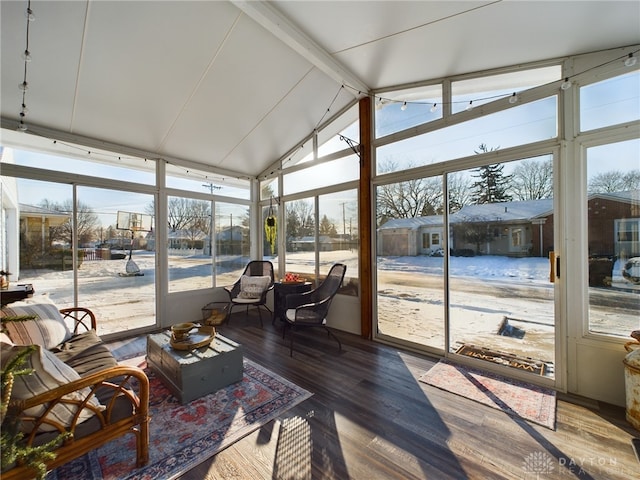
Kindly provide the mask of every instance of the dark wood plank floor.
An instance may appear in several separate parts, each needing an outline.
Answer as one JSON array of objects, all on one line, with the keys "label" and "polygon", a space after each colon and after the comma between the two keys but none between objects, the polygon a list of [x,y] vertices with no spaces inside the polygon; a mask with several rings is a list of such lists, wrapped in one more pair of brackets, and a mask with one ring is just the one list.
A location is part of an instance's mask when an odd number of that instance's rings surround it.
[{"label": "dark wood plank floor", "polygon": [[555,431],[513,418],[499,411],[419,382],[417,378],[435,364],[436,359],[407,352],[349,334],[337,332],[343,343],[343,351],[338,355],[337,344],[320,329],[297,332],[293,358],[289,357],[288,340],[282,341],[280,326],[273,327],[268,320],[260,329],[257,315],[235,315],[230,323],[219,328],[220,333],[242,344],[246,356],[312,392],[312,397],[182,476],[181,480],[224,479],[529,479],[623,479],[640,478],[640,467],[631,445],[631,439],[640,434],[625,421],[623,408],[578,398],[560,396],[557,407],[557,425]]}]

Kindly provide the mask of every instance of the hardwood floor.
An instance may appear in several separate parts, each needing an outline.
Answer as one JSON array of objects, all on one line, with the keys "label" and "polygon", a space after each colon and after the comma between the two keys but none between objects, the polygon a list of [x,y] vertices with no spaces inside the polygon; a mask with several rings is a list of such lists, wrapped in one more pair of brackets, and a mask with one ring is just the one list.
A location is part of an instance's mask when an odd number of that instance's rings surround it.
[{"label": "hardwood floor", "polygon": [[457,479],[623,479],[640,478],[640,467],[631,445],[631,439],[640,434],[625,421],[623,408],[583,399],[560,396],[557,405],[556,431],[513,418],[499,411],[419,382],[418,377],[436,363],[435,359],[403,351],[349,334],[336,332],[343,344],[342,353],[338,353],[337,344],[320,329],[296,332],[293,357],[289,357],[288,339],[283,341],[280,328],[265,321],[264,328],[260,329],[257,315],[234,315],[230,323],[219,328],[220,333],[242,344],[246,356],[314,393],[312,397],[182,476],[181,480],[224,479]]}]

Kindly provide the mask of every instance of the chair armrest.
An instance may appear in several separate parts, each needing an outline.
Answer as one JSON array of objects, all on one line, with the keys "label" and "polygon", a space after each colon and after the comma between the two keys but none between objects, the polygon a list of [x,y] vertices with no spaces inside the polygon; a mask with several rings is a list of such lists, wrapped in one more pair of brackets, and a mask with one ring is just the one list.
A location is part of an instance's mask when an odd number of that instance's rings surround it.
[{"label": "chair armrest", "polygon": [[82,326],[87,331],[92,330],[97,330],[97,324],[95,314],[87,308],[79,307],[72,307],[68,308],[63,308],[59,310],[62,315],[64,320],[68,319],[72,319],[74,322],[73,334],[82,333],[78,331],[78,327]]},{"label": "chair armrest", "polygon": [[[114,413],[115,402],[119,398],[123,398],[130,403],[133,414],[137,419],[137,423],[147,423],[149,419],[149,381],[143,370],[137,367],[121,365],[117,365],[76,380],[28,399],[22,400],[11,400],[10,405],[11,414],[22,420],[34,425],[32,431],[25,434],[25,439],[28,445],[32,444],[38,432],[39,426],[46,424],[53,427],[60,433],[69,432],[74,433],[77,426],[81,424],[78,420],[80,413],[85,409],[90,410],[98,419],[102,427],[111,424]],[[59,423],[46,415],[56,404],[64,404],[76,410],[75,416],[68,426]],[[103,408],[87,403],[99,388],[102,392],[106,389],[112,392]],[[24,410],[41,405],[45,406],[45,410],[40,416],[36,417],[25,414]],[[108,395],[100,395],[105,399]]]}]

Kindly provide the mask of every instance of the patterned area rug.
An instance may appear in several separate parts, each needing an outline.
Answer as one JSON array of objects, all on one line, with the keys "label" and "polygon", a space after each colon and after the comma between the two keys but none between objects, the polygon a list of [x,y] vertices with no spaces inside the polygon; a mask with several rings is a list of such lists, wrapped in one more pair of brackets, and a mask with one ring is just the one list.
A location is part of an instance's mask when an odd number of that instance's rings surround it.
[{"label": "patterned area rug", "polygon": [[312,395],[312,394],[248,359],[244,358],[244,375],[242,381],[181,406],[178,401],[147,367],[144,356],[123,363],[138,365],[145,369],[150,381],[150,461],[147,467],[135,469],[135,440],[133,435],[125,435],[49,473],[46,480],[151,479],[169,480],[177,477],[218,452],[269,422]]},{"label": "patterned area rug", "polygon": [[476,401],[483,404],[503,411],[513,416],[521,418],[554,430],[556,413],[556,394],[554,390],[518,381],[469,367],[455,364],[441,359],[436,365],[419,378],[420,381],[444,390]]}]

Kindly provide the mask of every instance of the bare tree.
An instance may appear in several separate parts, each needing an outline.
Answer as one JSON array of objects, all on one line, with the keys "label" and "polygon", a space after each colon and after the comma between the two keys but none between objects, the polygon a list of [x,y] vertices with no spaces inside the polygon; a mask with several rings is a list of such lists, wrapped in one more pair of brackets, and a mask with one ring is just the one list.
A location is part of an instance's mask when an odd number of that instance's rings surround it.
[{"label": "bare tree", "polygon": [[[97,215],[93,212],[92,208],[88,205],[78,201],[76,211],[76,233],[78,245],[93,240],[96,236],[96,230],[100,222]],[[50,241],[58,240],[73,245],[73,201],[70,199],[59,204],[54,202],[44,201],[40,203],[42,207],[69,215],[69,219],[61,225],[56,227],[52,227],[50,231]]]},{"label": "bare tree", "polygon": [[[442,181],[439,177],[418,178],[379,186],[377,190],[377,214],[379,224],[382,218],[410,218],[437,214],[442,212],[443,206]],[[388,171],[395,171],[395,163],[387,162],[381,166],[381,173]]]},{"label": "bare tree", "polygon": [[211,202],[204,200],[199,200],[180,197],[170,197],[168,203],[168,226],[170,230],[198,231],[206,234],[210,233],[211,215]]},{"label": "bare tree", "polygon": [[594,175],[588,182],[588,193],[603,193],[625,191],[640,189],[640,170],[635,169],[624,173],[622,171],[614,170],[609,171]]},{"label": "bare tree", "polygon": [[452,214],[456,212],[466,205],[472,204],[472,196],[471,179],[460,172],[457,172],[448,174],[447,179],[447,185],[449,196],[449,210]]},{"label": "bare tree", "polygon": [[553,197],[553,162],[551,158],[542,160],[528,159],[520,161],[514,169],[511,176],[511,186],[509,190],[515,200],[535,200]]},{"label": "bare tree", "polygon": [[306,200],[297,200],[286,204],[285,216],[286,226],[286,234],[288,238],[308,236],[314,234],[315,226],[315,217],[314,213],[313,202]]}]

